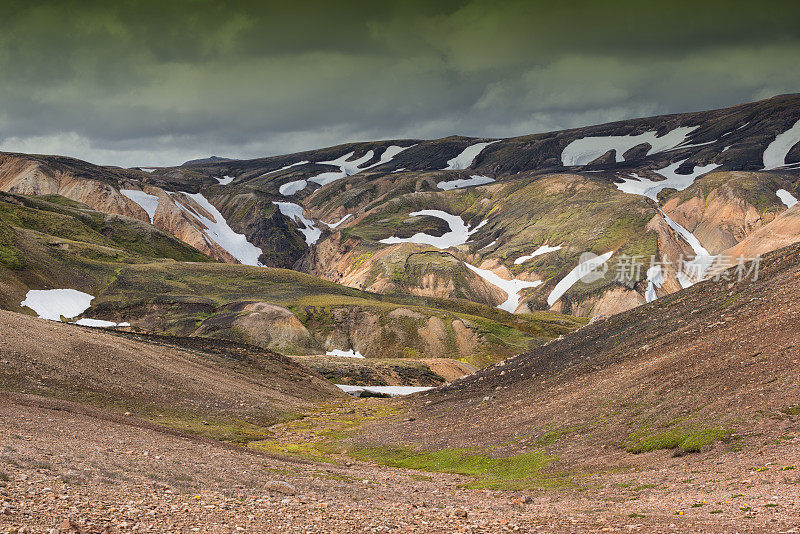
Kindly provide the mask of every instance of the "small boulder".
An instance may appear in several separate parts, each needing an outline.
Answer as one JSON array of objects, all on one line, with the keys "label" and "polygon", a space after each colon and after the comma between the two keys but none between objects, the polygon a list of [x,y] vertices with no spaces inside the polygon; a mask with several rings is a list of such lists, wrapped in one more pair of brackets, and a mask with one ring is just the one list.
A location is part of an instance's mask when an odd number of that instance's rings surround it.
[{"label": "small boulder", "polygon": [[292,496],[296,494],[296,488],[292,485],[286,482],[277,480],[268,481],[265,485],[265,490],[270,492],[279,493]]}]

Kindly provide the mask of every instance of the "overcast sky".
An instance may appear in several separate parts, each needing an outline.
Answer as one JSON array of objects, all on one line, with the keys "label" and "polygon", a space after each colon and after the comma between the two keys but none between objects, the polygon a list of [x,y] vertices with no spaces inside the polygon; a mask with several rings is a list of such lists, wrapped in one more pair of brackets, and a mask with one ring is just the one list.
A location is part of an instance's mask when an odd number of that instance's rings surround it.
[{"label": "overcast sky", "polygon": [[171,165],[204,156],[258,157],[359,140],[395,138],[433,138],[456,134],[472,136],[514,136],[648,115],[716,108],[800,90],[800,1],[545,1],[339,1],[225,2],[221,0],[83,2],[64,0],[48,2],[5,0],[0,22],[0,150],[70,155],[105,165]]}]

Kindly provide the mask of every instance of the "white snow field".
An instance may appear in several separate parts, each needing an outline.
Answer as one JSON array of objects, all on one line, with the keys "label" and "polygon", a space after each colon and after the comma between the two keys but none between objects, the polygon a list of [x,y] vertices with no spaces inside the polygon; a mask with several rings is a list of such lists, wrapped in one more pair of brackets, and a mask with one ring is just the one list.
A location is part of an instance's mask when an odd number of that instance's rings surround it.
[{"label": "white snow field", "polygon": [[95,319],[89,319],[85,318],[77,321],[73,324],[84,326],[99,328],[118,327],[126,327],[131,325],[127,322],[117,323],[110,321]]},{"label": "white snow field", "polygon": [[473,186],[484,185],[495,181],[494,179],[486,176],[477,175],[473,175],[467,179],[459,179],[448,181],[441,181],[437,183],[437,188],[444,190],[449,190],[469,187]]},{"label": "white snow field", "polygon": [[695,258],[690,261],[684,261],[683,267],[681,271],[677,273],[676,277],[683,288],[687,288],[701,280],[710,266],[712,265],[716,256],[711,255],[702,245],[697,237],[684,227],[673,220],[659,209],[667,224],[680,235],[690,246],[695,254]]},{"label": "white snow field", "polygon": [[[41,318],[56,321],[61,321],[61,316],[70,319],[79,315],[89,308],[94,297],[89,294],[72,289],[52,289],[50,290],[29,290],[26,295],[26,299],[21,302],[21,306],[29,307]],[[121,326],[119,327],[131,326],[128,322],[117,323],[110,321],[83,318],[73,323],[78,325],[103,328]]]},{"label": "white snow field", "polygon": [[305,189],[307,185],[307,181],[303,179],[291,181],[279,187],[279,193],[284,196],[290,196],[296,193]]},{"label": "white snow field", "polygon": [[448,223],[450,231],[438,237],[422,233],[418,233],[408,238],[391,237],[380,240],[380,242],[385,244],[412,243],[429,245],[439,249],[446,249],[450,247],[465,244],[470,236],[488,222],[485,220],[471,230],[460,217],[440,210],[426,209],[408,214],[412,217],[421,216],[430,216],[442,219]]},{"label": "white snow field", "polygon": [[205,228],[203,232],[207,237],[219,245],[241,263],[245,265],[259,266],[258,257],[262,254],[262,250],[248,241],[245,235],[237,233],[229,226],[222,214],[200,193],[193,194],[187,193],[182,193],[192,199],[209,214],[213,217],[213,221],[188,207],[176,202],[179,207],[202,223]]},{"label": "white snow field", "polygon": [[447,166],[442,170],[463,170],[469,168],[472,164],[475,158],[489,145],[499,141],[492,141],[490,142],[482,142],[471,145],[465,149],[457,156],[447,161]]},{"label": "white snow field", "polygon": [[350,385],[336,384],[336,386],[346,393],[356,396],[360,396],[363,392],[367,392],[388,395],[394,397],[399,396],[403,396],[432,389],[432,387],[395,386],[354,386]]},{"label": "white snow field", "polygon": [[41,318],[60,322],[62,316],[69,318],[76,317],[89,308],[94,297],[89,294],[72,289],[52,289],[48,290],[29,290],[20,305],[30,308]]},{"label": "white snow field", "polygon": [[139,170],[150,173],[151,173],[158,169],[157,168],[145,167],[139,167]]},{"label": "white snow field", "polygon": [[518,265],[523,263],[535,257],[551,252],[559,250],[563,247],[557,246],[551,247],[545,244],[538,247],[534,252],[529,255],[525,255],[518,258],[514,261],[514,265]]},{"label": "white snow field", "polygon": [[331,356],[353,358],[366,358],[358,351],[354,351],[352,348],[346,351],[339,349],[335,349],[326,352],[326,356]]},{"label": "white snow field", "polygon": [[633,178],[621,178],[623,182],[614,183],[618,189],[626,193],[644,196],[658,202],[657,196],[663,189],[672,188],[681,191],[692,185],[697,178],[712,171],[721,165],[715,164],[710,164],[703,166],[695,166],[691,174],[677,174],[676,171],[686,160],[685,159],[674,163],[664,168],[653,171],[665,177],[665,180],[655,181],[633,174]]},{"label": "white snow field", "polygon": [[327,172],[317,175],[308,179],[309,182],[313,182],[323,186],[345,177],[353,175],[357,173],[389,162],[399,153],[416,145],[405,147],[395,145],[391,145],[384,150],[377,163],[364,167],[360,167],[374,157],[374,151],[370,150],[366,153],[362,157],[352,161],[346,161],[353,156],[354,152],[350,152],[334,160],[324,161],[318,162],[318,164],[330,165],[339,167],[339,171]]},{"label": "white snow field", "polygon": [[298,228],[301,233],[305,236],[306,243],[309,245],[315,244],[321,236],[322,231],[316,227],[314,221],[303,217],[303,208],[297,204],[289,202],[272,202],[277,205],[281,213],[297,224],[302,224],[304,228]]},{"label": "white snow field", "polygon": [[789,208],[795,205],[799,200],[791,194],[791,193],[784,189],[780,189],[776,191],[776,194],[781,201]]},{"label": "white snow field", "polygon": [[507,300],[496,307],[513,314],[519,305],[520,297],[520,293],[523,289],[540,286],[543,282],[540,280],[532,281],[528,281],[516,279],[506,280],[490,270],[482,269],[465,262],[464,265],[477,274],[482,278],[491,284],[496,286],[503,290],[508,296]]},{"label": "white snow field", "polygon": [[145,210],[149,217],[151,224],[153,223],[155,213],[159,205],[158,197],[138,190],[120,189],[121,194],[133,201]]},{"label": "white snow field", "polygon": [[310,163],[308,160],[304,160],[291,164],[287,165],[278,169],[272,170],[274,171],[269,171],[259,176],[259,178],[262,177],[267,176],[271,174],[277,173],[290,168],[297,166],[304,165]]},{"label": "white snow field", "polygon": [[567,274],[564,278],[560,280],[551,292],[547,300],[549,307],[556,303],[574,284],[593,270],[602,265],[613,255],[614,251],[610,251],[602,255],[595,256],[580,263]]},{"label": "white snow field", "polygon": [[656,288],[660,288],[664,281],[663,272],[662,274],[661,266],[656,265],[648,268],[647,275],[648,285],[645,294],[645,299],[648,303],[657,299]]},{"label": "white snow field", "polygon": [[341,225],[344,222],[348,219],[352,217],[352,215],[351,214],[347,214],[344,216],[338,221],[334,223],[327,223],[323,222],[323,224],[326,224],[329,228],[334,229]]},{"label": "white snow field", "polygon": [[638,135],[612,136],[585,137],[574,140],[563,149],[561,158],[564,166],[577,166],[586,165],[610,151],[615,149],[616,162],[624,162],[624,153],[636,146],[647,142],[651,147],[647,154],[647,156],[677,147],[687,140],[687,136],[700,126],[692,127],[678,127],[659,138],[656,131],[648,131]]},{"label": "white snow field", "polygon": [[214,178],[218,181],[219,185],[225,186],[231,184],[234,179],[234,177],[225,175],[225,176],[221,178],[217,177]]},{"label": "white snow field", "polygon": [[789,152],[800,140],[800,120],[798,120],[790,129],[778,135],[767,147],[763,155],[764,170],[769,170],[778,168],[786,165],[785,159]]}]

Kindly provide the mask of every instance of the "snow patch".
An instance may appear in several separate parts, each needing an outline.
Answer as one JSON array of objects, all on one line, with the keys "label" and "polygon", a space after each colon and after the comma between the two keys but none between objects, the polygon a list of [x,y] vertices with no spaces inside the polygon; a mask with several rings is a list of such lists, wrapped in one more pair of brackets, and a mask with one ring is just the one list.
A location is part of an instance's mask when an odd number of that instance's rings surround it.
[{"label": "snow patch", "polygon": [[613,255],[614,251],[610,251],[600,256],[594,256],[581,262],[574,268],[563,278],[559,281],[548,297],[547,301],[549,307],[556,303],[575,283],[598,267],[602,265]]},{"label": "snow patch", "polygon": [[261,249],[250,243],[245,235],[237,233],[229,226],[222,214],[200,193],[193,194],[187,193],[182,193],[193,200],[214,219],[209,219],[192,209],[175,202],[179,207],[190,214],[205,226],[204,235],[219,245],[241,263],[245,265],[260,266],[258,258],[263,253]]},{"label": "snow patch", "polygon": [[234,179],[234,177],[225,175],[225,176],[221,178],[217,177],[214,178],[218,181],[219,185],[225,186],[231,184]]},{"label": "snow patch", "polygon": [[298,204],[287,202],[272,202],[277,205],[281,213],[296,223],[303,225],[303,228],[297,228],[305,237],[306,243],[309,245],[315,244],[320,238],[322,231],[316,227],[314,221],[303,217],[303,208]]},{"label": "snow patch", "polygon": [[710,266],[712,265],[716,256],[711,255],[702,245],[697,237],[684,227],[673,220],[659,209],[660,212],[669,226],[679,234],[690,246],[695,254],[695,258],[690,261],[684,261],[681,270],[676,276],[683,289],[687,288],[701,280]]},{"label": "snow patch", "polygon": [[297,166],[304,165],[310,163],[308,160],[304,160],[291,164],[285,166],[265,173],[259,176],[259,178],[283,171],[284,170]]},{"label": "snow patch", "polygon": [[410,217],[423,216],[430,216],[442,219],[448,223],[450,231],[438,237],[422,233],[418,233],[408,238],[391,237],[380,240],[380,242],[385,244],[412,243],[429,245],[439,249],[446,249],[450,247],[461,245],[466,243],[469,237],[488,222],[485,220],[475,227],[471,229],[466,225],[461,217],[439,210],[426,209],[410,213]]},{"label": "snow patch", "polygon": [[437,188],[444,190],[449,190],[474,186],[487,184],[495,181],[494,179],[486,176],[477,175],[473,175],[467,179],[459,179],[448,181],[441,181],[437,183]]},{"label": "snow patch", "polygon": [[335,223],[324,223],[322,224],[326,224],[329,228],[334,229],[336,228],[352,216],[351,214],[347,214]]},{"label": "snow patch", "polygon": [[157,196],[145,193],[144,191],[125,189],[120,189],[121,194],[133,201],[145,210],[149,217],[151,224],[153,223],[155,213],[158,207],[159,201]]},{"label": "snow patch", "polygon": [[798,202],[797,198],[785,189],[780,189],[776,191],[776,194],[781,201],[789,208],[793,206]]},{"label": "snow patch", "polygon": [[290,196],[296,193],[305,189],[307,185],[307,181],[303,179],[292,181],[282,185],[279,188],[279,193],[284,196]]},{"label": "snow patch", "polygon": [[764,170],[769,170],[778,168],[786,165],[785,159],[790,151],[800,140],[800,120],[798,120],[790,129],[778,135],[767,147],[763,155]]},{"label": "snow patch", "polygon": [[676,170],[686,161],[685,159],[674,163],[664,168],[653,171],[665,177],[665,180],[655,181],[639,176],[635,173],[630,175],[634,178],[621,178],[623,182],[614,183],[618,189],[626,193],[644,196],[658,202],[657,196],[663,189],[672,188],[681,191],[692,185],[697,178],[712,171],[721,165],[715,164],[710,164],[703,166],[695,166],[691,174],[677,174]]},{"label": "snow patch", "polygon": [[483,142],[474,144],[469,146],[465,149],[457,156],[447,161],[448,166],[442,170],[463,170],[469,168],[472,164],[475,158],[489,145],[499,141],[492,141],[490,142]]},{"label": "snow patch", "polygon": [[662,266],[656,265],[648,268],[647,275],[648,285],[645,294],[645,299],[647,303],[651,302],[657,299],[656,288],[660,288],[664,281],[664,279],[661,267]]},{"label": "snow patch", "polygon": [[48,290],[29,290],[20,305],[31,309],[41,318],[60,322],[61,316],[72,318],[81,314],[90,307],[94,297],[89,294],[72,289],[52,289]]},{"label": "snow patch", "polygon": [[85,318],[77,321],[73,324],[84,326],[99,328],[120,327],[127,327],[131,324],[127,322],[117,323],[110,321],[95,319],[91,319]]},{"label": "snow patch", "polygon": [[344,357],[351,358],[365,358],[359,351],[355,351],[352,349],[346,351],[339,349],[334,349],[326,352],[326,356]]},{"label": "snow patch", "polygon": [[624,153],[636,146],[646,143],[652,145],[647,156],[677,147],[677,146],[687,141],[687,136],[700,126],[678,127],[659,138],[656,131],[650,131],[637,135],[584,137],[574,140],[563,149],[561,158],[564,166],[577,166],[586,165],[610,151],[615,149],[616,162],[624,162]]},{"label": "snow patch", "polygon": [[551,247],[545,244],[538,247],[534,252],[529,255],[522,256],[518,258],[514,261],[514,265],[518,265],[523,263],[537,256],[545,254],[554,251],[559,250],[563,247],[557,246]]},{"label": "snow patch", "polygon": [[395,386],[356,386],[340,384],[336,384],[336,386],[346,393],[359,397],[365,392],[388,395],[394,397],[399,396],[403,396],[432,389],[432,387]]},{"label": "snow patch", "polygon": [[496,307],[513,314],[519,305],[520,297],[520,293],[523,289],[540,286],[543,282],[540,280],[532,281],[528,281],[516,279],[506,280],[490,270],[482,269],[465,262],[466,267],[467,267],[489,283],[498,287],[504,291],[508,296],[507,300]]}]

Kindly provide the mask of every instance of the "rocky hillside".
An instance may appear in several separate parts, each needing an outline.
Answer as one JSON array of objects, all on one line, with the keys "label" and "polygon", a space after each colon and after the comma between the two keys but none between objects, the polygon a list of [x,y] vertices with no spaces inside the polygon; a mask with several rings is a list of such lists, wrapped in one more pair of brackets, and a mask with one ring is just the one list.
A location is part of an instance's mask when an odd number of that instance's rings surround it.
[{"label": "rocky hillside", "polygon": [[[291,268],[352,287],[378,293],[464,299],[518,313],[548,310],[595,317],[617,313],[687,287],[730,264],[732,256],[760,254],[798,240],[790,210],[798,194],[800,96],[789,95],[721,110],[655,117],[507,139],[451,138],[354,143],[305,152],[250,160],[204,159],[169,168],[107,169],[65,158],[8,154],[0,158],[0,189],[25,194],[59,194],[104,211],[150,221],[157,227],[223,262]],[[584,277],[593,267],[599,267],[605,275]]]},{"label": "rocky hillside", "polygon": [[[520,317],[474,302],[395,295],[381,295],[361,291],[290,270],[218,263],[170,235],[136,218],[99,212],[61,196],[32,196],[0,192],[0,304],[2,308],[48,318],[98,326],[120,325],[134,331],[193,337],[204,337],[243,343],[294,355],[318,356],[328,353],[335,360],[353,360],[342,356],[377,358],[460,358],[481,365],[522,351],[580,327],[586,321],[546,312]],[[423,361],[414,369],[406,368],[405,382],[436,385],[446,379]],[[363,384],[375,377],[374,372],[336,373],[346,383]],[[384,378],[398,378],[397,373],[388,373]]]}]

